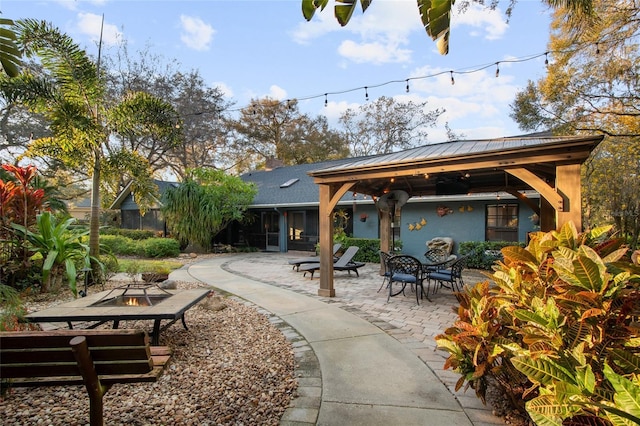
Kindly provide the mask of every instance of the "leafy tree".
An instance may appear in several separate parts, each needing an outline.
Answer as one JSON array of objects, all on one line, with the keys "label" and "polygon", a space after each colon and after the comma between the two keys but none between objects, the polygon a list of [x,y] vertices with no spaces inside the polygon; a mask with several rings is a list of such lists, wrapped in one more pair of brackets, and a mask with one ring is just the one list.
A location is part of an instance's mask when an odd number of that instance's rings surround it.
[{"label": "leafy tree", "polygon": [[336,133],[330,130],[325,119],[321,118],[314,119],[300,112],[296,101],[281,102],[270,98],[253,100],[250,105],[240,110],[240,117],[236,120],[230,120],[229,125],[236,135],[232,148],[241,161],[238,168],[242,170],[249,170],[265,164],[270,159],[278,159],[286,165],[301,164],[335,158],[345,158],[348,154],[345,145]]},{"label": "leafy tree", "polygon": [[[47,22],[32,20],[17,21],[18,43],[27,57],[38,56],[45,73],[39,74],[26,73],[11,79],[0,79],[0,89],[9,102],[22,101],[31,109],[44,115],[50,123],[51,136],[35,140],[30,144],[28,154],[32,156],[55,158],[71,169],[87,169],[92,179],[90,250],[92,256],[97,257],[99,253],[99,230],[100,185],[104,172],[114,174],[116,170],[121,174],[139,173],[134,182],[150,181],[150,171],[143,158],[122,148],[110,150],[110,141],[128,135],[141,135],[150,134],[159,139],[166,139],[176,143],[180,140],[179,121],[174,109],[165,102],[144,92],[129,93],[116,103],[106,97],[105,83],[99,73],[99,68],[72,39]],[[134,187],[135,192],[147,186]]]},{"label": "leafy tree", "polygon": [[[434,40],[440,53],[445,55],[449,52],[450,18],[451,10],[456,0],[417,0],[418,10],[423,24],[428,35]],[[342,27],[347,25],[359,2],[364,13],[373,1],[371,0],[335,0],[335,17]],[[553,7],[561,7],[569,9],[571,15],[587,15],[591,13],[592,5],[592,0],[543,0],[543,3]],[[302,13],[307,21],[311,20],[317,9],[324,10],[330,0],[302,0]],[[485,5],[485,0],[463,0],[458,3],[463,11],[473,3]],[[509,0],[509,5],[505,11],[509,17],[517,0]],[[489,7],[494,10],[501,1],[491,0]]]},{"label": "leafy tree", "polygon": [[182,143],[176,145],[144,135],[126,135],[121,142],[131,151],[138,151],[147,159],[154,172],[169,170],[182,179],[186,177],[188,168],[209,167],[222,168],[233,161],[228,157],[229,151],[225,149],[227,129],[222,116],[231,104],[225,100],[224,95],[220,89],[207,86],[199,71],[180,72],[175,61],[166,61],[160,56],[151,54],[147,49],[131,54],[125,41],[118,49],[116,53],[105,58],[109,97],[115,100],[130,92],[147,92],[165,101],[173,106],[181,118]]},{"label": "leafy tree", "polygon": [[210,249],[213,238],[231,222],[242,220],[246,211],[257,191],[253,184],[247,184],[238,177],[225,174],[223,171],[210,169],[193,169],[183,183],[177,187],[168,189],[163,196],[163,214],[172,234],[183,243],[191,243],[196,244],[206,250]]},{"label": "leafy tree", "polygon": [[440,109],[424,112],[427,102],[415,103],[411,101],[407,102],[398,102],[392,98],[384,96],[373,101],[360,106],[358,110],[347,109],[339,119],[344,129],[344,139],[348,142],[352,156],[360,156],[382,154],[413,147],[416,142],[424,144],[427,138],[426,126],[434,127],[438,118],[445,110]]},{"label": "leafy tree", "polygon": [[550,48],[553,53],[547,76],[537,82],[529,82],[527,88],[518,94],[512,106],[512,116],[523,130],[552,129],[555,133],[569,134],[598,132],[607,135],[583,169],[586,207],[584,224],[592,225],[604,222],[613,222],[618,230],[626,236],[632,247],[637,247],[640,230],[640,182],[638,178],[640,150],[640,108],[638,66],[640,56],[636,40],[640,15],[640,4],[631,1],[613,2],[598,0],[594,3],[594,19],[568,22],[562,9],[555,13]]}]

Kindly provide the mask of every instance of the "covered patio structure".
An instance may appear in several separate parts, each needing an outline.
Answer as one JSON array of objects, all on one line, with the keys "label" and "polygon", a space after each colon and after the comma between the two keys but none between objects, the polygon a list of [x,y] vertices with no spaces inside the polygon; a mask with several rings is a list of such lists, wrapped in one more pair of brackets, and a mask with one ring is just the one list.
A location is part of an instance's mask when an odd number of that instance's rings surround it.
[{"label": "covered patio structure", "polygon": [[[486,193],[505,191],[526,203],[539,215],[541,231],[549,231],[571,221],[581,230],[581,191],[580,168],[604,136],[598,135],[565,137],[543,136],[528,136],[481,140],[460,140],[428,145],[399,152],[376,156],[356,158],[351,162],[337,166],[309,172],[319,186],[319,207],[320,281],[319,296],[335,297],[333,282],[332,245],[333,228],[332,213],[339,200],[349,191],[370,196],[377,199],[394,191],[405,191],[410,197],[423,196]],[[381,250],[389,251],[392,219],[390,214],[380,214],[380,228]],[[540,194],[540,203],[528,199],[523,192],[528,190],[534,190]]]}]

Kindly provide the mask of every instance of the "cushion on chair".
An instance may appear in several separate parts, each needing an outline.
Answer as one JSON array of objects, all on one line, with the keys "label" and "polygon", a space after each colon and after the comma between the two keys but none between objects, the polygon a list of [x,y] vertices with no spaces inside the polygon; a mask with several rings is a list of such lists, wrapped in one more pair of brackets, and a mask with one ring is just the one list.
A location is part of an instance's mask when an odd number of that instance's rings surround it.
[{"label": "cushion on chair", "polygon": [[415,283],[416,279],[415,275],[403,273],[394,273],[391,278],[395,281],[405,282],[410,283]]}]

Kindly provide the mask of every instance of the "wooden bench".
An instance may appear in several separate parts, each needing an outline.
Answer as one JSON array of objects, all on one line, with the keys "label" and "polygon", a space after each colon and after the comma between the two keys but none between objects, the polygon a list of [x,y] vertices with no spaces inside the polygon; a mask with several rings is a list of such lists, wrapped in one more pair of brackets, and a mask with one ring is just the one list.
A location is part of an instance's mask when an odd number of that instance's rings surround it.
[{"label": "wooden bench", "polygon": [[16,387],[27,387],[73,385],[85,385],[90,398],[90,426],[103,425],[103,395],[116,383],[156,382],[172,356],[169,347],[150,346],[149,337],[144,330],[120,330],[65,330],[18,332],[0,332],[0,378],[3,386]]}]

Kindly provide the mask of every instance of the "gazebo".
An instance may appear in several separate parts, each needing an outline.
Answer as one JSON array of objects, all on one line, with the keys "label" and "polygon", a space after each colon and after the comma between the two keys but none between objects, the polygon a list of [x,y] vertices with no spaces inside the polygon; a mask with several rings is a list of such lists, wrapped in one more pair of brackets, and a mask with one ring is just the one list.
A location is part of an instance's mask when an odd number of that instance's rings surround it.
[{"label": "gazebo", "polygon": [[[599,135],[566,137],[544,136],[528,136],[481,140],[461,140],[428,145],[394,153],[354,159],[351,163],[309,172],[315,183],[319,185],[320,275],[319,296],[334,297],[332,255],[331,251],[333,231],[332,213],[339,200],[349,191],[368,195],[378,199],[386,194],[407,192],[408,196],[445,195],[500,192],[506,191],[526,203],[539,215],[541,231],[549,231],[571,221],[581,230],[581,191],[580,168],[604,136]],[[380,217],[381,250],[388,251],[390,246],[391,216],[383,213]],[[534,190],[540,194],[540,203],[526,198],[525,190]]]}]

